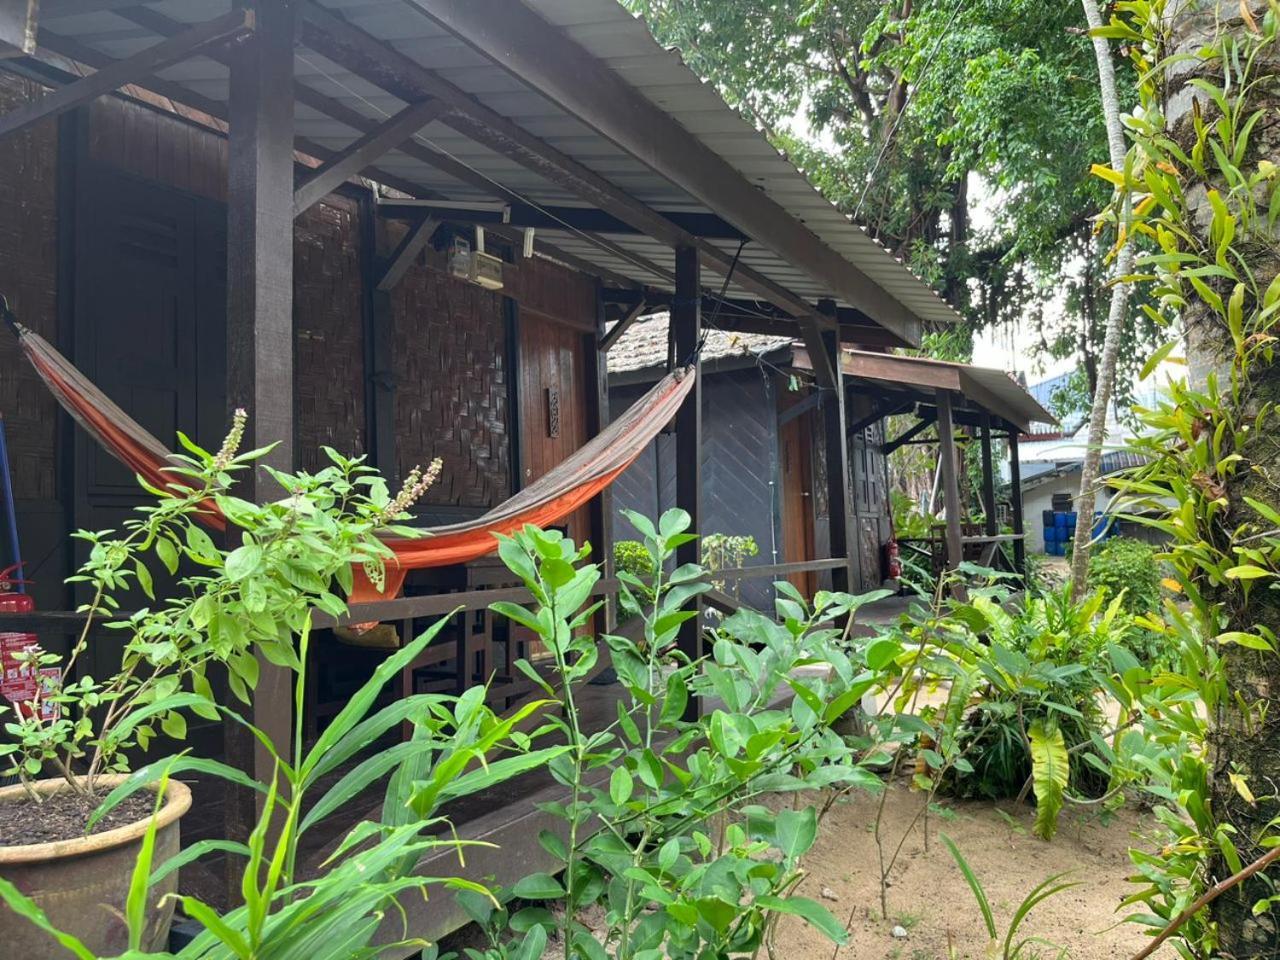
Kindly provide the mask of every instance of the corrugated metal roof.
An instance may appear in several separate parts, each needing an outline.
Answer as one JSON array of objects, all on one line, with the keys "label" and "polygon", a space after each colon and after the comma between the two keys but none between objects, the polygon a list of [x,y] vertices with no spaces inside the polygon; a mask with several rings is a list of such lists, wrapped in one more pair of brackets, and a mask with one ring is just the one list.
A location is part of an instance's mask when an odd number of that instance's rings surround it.
[{"label": "corrugated metal roof", "polygon": [[[677,121],[850,264],[859,269],[919,319],[933,325],[954,321],[956,314],[934,292],[823,197],[804,175],[685,65],[677,53],[661,48],[644,24],[613,0],[524,0],[528,6]],[[408,0],[324,0],[321,5],[429,69],[646,204],[660,211],[712,212],[693,197],[440,27]],[[422,129],[416,139],[536,205],[582,205],[568,190],[437,121]],[[604,251],[576,231],[538,230],[538,237],[574,256],[639,283],[670,289],[675,260],[669,246],[637,235],[608,235],[614,250]],[[405,104],[315,52],[300,46],[294,56],[298,81],[369,120],[382,121]],[[113,11],[65,15],[68,5],[54,5],[42,26],[114,58],[133,54],[158,40],[158,36]],[[484,193],[397,149],[376,162],[379,168],[450,201],[492,199]],[[769,237],[758,237],[743,250],[742,262],[811,302],[832,292],[768,249]],[[228,68],[209,58],[197,57],[162,70],[159,75],[216,101],[227,100]],[[296,109],[297,135],[338,151],[359,137],[357,130],[299,103]],[[161,0],[146,7],[187,24],[207,19],[229,10],[229,0]],[[730,296],[758,300],[756,294],[731,284]],[[738,245],[730,240],[715,243],[731,255]]]},{"label": "corrugated metal roof", "polygon": [[[669,313],[660,313],[634,322],[610,349],[608,355],[608,370],[611,375],[665,367],[668,359],[668,339]],[[705,364],[737,357],[750,358],[789,348],[793,341],[792,337],[732,332],[707,327],[704,331],[706,339],[700,356]]]}]

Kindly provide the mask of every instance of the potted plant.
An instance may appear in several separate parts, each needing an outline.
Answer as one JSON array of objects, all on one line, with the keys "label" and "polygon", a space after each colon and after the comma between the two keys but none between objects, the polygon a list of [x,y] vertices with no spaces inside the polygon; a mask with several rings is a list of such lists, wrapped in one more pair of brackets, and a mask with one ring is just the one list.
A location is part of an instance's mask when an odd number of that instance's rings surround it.
[{"label": "potted plant", "polygon": [[[89,545],[88,559],[71,580],[89,593],[82,628],[65,659],[32,646],[17,656],[21,665],[44,680],[33,696],[9,711],[0,753],[17,784],[0,790],[0,876],[32,899],[56,928],[72,934],[96,954],[117,953],[127,945],[125,910],[132,868],[150,828],[157,863],[179,851],[179,820],[192,805],[188,787],[168,778],[162,798],[157,783],[95,813],[107,791],[127,778],[131,760],[160,733],[179,742],[186,735],[186,712],[217,720],[209,676],[214,665],[224,668],[230,692],[247,704],[258,675],[258,657],[298,670],[295,642],[314,607],[339,615],[347,608],[337,592],[351,589],[353,564],[361,564],[376,583],[388,552],[374,533],[403,516],[439,473],[438,462],[424,475],[415,470],[395,499],[372,469],[327,449],[331,465],[313,474],[286,474],[263,467],[283,488],[284,498],[259,506],[231,495],[234,476],[263,456],[267,449],[238,452],[247,418],[239,410],[219,451],[210,454],[179,434],[187,455],[175,457],[163,488],[138,480],[156,498],[118,531],[75,534]],[[0,908],[0,939],[15,957],[65,956],[52,939],[7,908]],[[154,884],[147,897],[143,950],[159,949],[166,941],[178,879],[175,871]],[[118,670],[103,678],[77,671],[97,625],[124,634]],[[129,614],[121,610],[124,595],[145,596],[150,605]],[[221,523],[227,532],[220,547],[205,529]],[[154,585],[157,576],[169,578],[162,598]],[[202,770],[222,766],[202,760]]]}]

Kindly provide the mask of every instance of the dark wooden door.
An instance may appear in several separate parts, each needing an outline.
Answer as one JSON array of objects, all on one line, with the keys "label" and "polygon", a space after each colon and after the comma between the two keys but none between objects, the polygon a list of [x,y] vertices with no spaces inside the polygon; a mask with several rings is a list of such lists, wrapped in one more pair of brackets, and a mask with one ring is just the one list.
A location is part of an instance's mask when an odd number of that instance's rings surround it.
[{"label": "dark wooden door", "polygon": [[[813,442],[812,429],[813,410],[797,415],[781,426],[779,435],[783,544],[783,558],[785,562],[798,562],[816,559],[812,459]],[[792,574],[788,579],[806,596],[812,596],[818,584],[814,572]],[[780,388],[778,392],[780,413],[804,399],[798,394]]]},{"label": "dark wooden door", "polygon": [[882,580],[881,550],[889,535],[890,519],[887,485],[887,460],[881,449],[883,442],[883,421],[878,421],[852,437],[849,447],[852,464],[854,523],[859,561],[856,567],[857,583],[854,590],[866,592],[880,587]]},{"label": "dark wooden door", "polygon": [[[176,433],[180,430],[206,446],[217,444],[224,423],[225,339],[225,216],[221,205],[147,181],[139,180],[87,163],[78,184],[73,362],[130,416],[169,447],[177,448]],[[129,470],[83,433],[76,431],[74,505],[76,526],[87,528],[117,527],[131,509],[148,499]]]},{"label": "dark wooden door", "polygon": [[[176,433],[179,429],[207,448],[217,448],[225,424],[225,214],[222,205],[84,162],[77,183],[72,361],[130,416],[170,448],[177,448]],[[92,530],[119,529],[134,509],[150,499],[129,471],[79,429],[75,432],[72,504],[75,527]],[[92,643],[85,670],[103,677],[118,667],[120,646],[113,633]],[[222,743],[219,726],[194,720],[187,744],[203,754],[217,753]],[[159,594],[170,584],[157,564],[150,564]],[[127,609],[147,601],[140,594],[119,599]],[[84,559],[83,547],[78,545],[77,564]]]},{"label": "dark wooden door", "polygon": [[[526,486],[559,464],[588,441],[586,372],[582,331],[574,327],[553,321],[531,312],[522,311],[520,319],[518,368],[520,427],[521,485]],[[570,516],[564,524],[570,536],[580,543],[590,535],[589,508],[584,506]]]}]

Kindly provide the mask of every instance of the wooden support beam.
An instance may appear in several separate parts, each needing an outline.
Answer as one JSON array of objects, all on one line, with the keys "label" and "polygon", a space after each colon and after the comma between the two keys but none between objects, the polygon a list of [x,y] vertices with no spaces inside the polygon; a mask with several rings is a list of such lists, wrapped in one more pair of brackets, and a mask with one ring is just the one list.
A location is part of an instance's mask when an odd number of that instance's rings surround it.
[{"label": "wooden support beam", "polygon": [[[671,181],[844,300],[856,306],[902,338],[919,343],[921,322],[883,287],[826,244],[775,200],[762,193],[756,184],[686,129],[676,118],[622,79],[616,72],[527,6],[510,4],[507,0],[413,0],[413,4],[455,37]],[[884,271],[904,270],[885,255]]]},{"label": "wooden support beam", "polygon": [[251,32],[254,28],[254,14],[247,10],[234,10],[228,14],[197,25],[162,41],[128,58],[117,60],[76,82],[60,88],[26,106],[0,116],[0,138],[24,129],[46,118],[58,115],[126,85],[144,80],[156,71],[190,56],[213,44]]},{"label": "wooden support beam", "polygon": [[[294,10],[292,3],[258,0],[251,9],[256,25],[252,40],[235,47],[230,76],[227,214],[227,398],[230,408],[243,407],[250,413],[245,448],[276,444],[261,463],[289,472],[294,468],[293,363],[293,68]],[[252,705],[253,722],[270,737],[284,758],[289,759],[292,741],[293,671],[260,658],[259,677]],[[273,777],[274,758],[237,724],[227,724],[227,756],[264,783]],[[229,837],[244,840],[256,817],[253,794],[242,791],[227,803]],[[281,492],[256,468],[239,479],[237,495],[254,500],[277,499]]]},{"label": "wooden support beam", "polygon": [[[686,511],[692,519],[690,533],[701,535],[701,502],[702,492],[701,469],[702,446],[701,391],[701,357],[694,354],[702,339],[700,255],[696,247],[684,246],[676,249],[676,296],[672,306],[670,322],[677,362],[695,355],[694,385],[676,415],[676,506]],[[697,615],[680,625],[677,640],[680,651],[692,661],[701,657],[702,607],[698,597],[691,601]],[[678,546],[676,553],[676,566],[700,563],[700,539]],[[696,697],[690,697],[685,717],[695,719],[701,708]]]},{"label": "wooden support beam", "polygon": [[990,414],[985,413],[980,414],[979,433],[981,448],[982,482],[982,494],[985,519],[985,531],[990,537],[998,534],[998,525],[996,515],[996,502],[994,468],[992,456],[992,431]]},{"label": "wooden support beam", "polygon": [[940,436],[939,453],[946,520],[947,568],[955,570],[962,560],[962,525],[958,478],[957,450],[954,440],[952,416],[952,396],[950,391],[939,391],[937,396],[938,426]]},{"label": "wooden support beam", "polygon": [[607,353],[617,342],[627,330],[647,309],[647,303],[642,299],[621,319],[616,324],[600,341],[598,346],[601,353]]},{"label": "wooden support beam", "polygon": [[41,0],[41,17],[46,20],[69,16],[100,12],[121,10],[138,5],[139,0]]},{"label": "wooden support beam", "polygon": [[[611,420],[608,387],[609,379],[606,349],[603,345],[604,329],[604,310],[597,283],[596,294],[597,315],[595,331],[583,337],[582,345],[584,358],[586,391],[586,424],[588,437],[595,437],[606,428]],[[610,580],[615,573],[612,554],[614,505],[612,485],[606,487],[589,503],[590,534],[596,560],[602,564],[605,578]],[[603,628],[610,633],[616,626],[617,606],[607,601],[603,613]]]},{"label": "wooden support beam", "polygon": [[[504,224],[519,228],[562,230],[568,229],[622,235],[636,235],[636,228],[603,210],[591,208],[549,205],[534,205],[514,199],[501,209],[486,208],[480,205],[450,204],[434,208],[430,200],[410,202],[411,206],[426,209],[443,219],[479,225]],[[746,239],[744,234],[715,214],[681,211],[659,211],[662,215],[681,228],[700,238],[739,241]],[[404,202],[397,199],[387,199],[383,205],[392,208]]]},{"label": "wooden support beam", "polygon": [[873,424],[888,417],[903,413],[914,406],[914,401],[905,401],[882,408],[878,406],[869,414],[849,425],[848,432],[852,437],[857,435]]},{"label": "wooden support beam", "polygon": [[[410,138],[398,146],[400,152],[438,169],[461,182],[495,196],[515,200],[520,199],[477,171]],[[379,126],[378,122],[300,82],[294,81],[294,99],[362,134],[367,134]],[[163,36],[172,36],[184,29],[184,24],[150,8],[136,5],[138,0],[115,0],[115,12],[120,16]],[[587,274],[600,277],[621,288],[635,286],[629,279],[540,240],[535,242],[537,249],[555,259]],[[219,104],[175,84],[155,78],[148,78],[146,87],[177,102],[192,106],[220,119],[225,119],[225,112]],[[370,178],[414,197],[425,199],[439,198],[434,192],[371,165],[366,171]],[[295,148],[324,161],[336,152],[305,138],[295,138]],[[93,66],[95,60],[112,62],[90,50],[85,57],[72,52],[58,51]],[[491,232],[513,240],[515,231],[496,227]],[[219,62],[228,63],[229,58],[215,50],[204,53]],[[46,43],[42,32],[41,43]]]},{"label": "wooden support beam", "polygon": [[[816,345],[831,379],[830,395],[823,404],[823,417],[829,521],[829,551],[832,556],[846,558],[846,566],[832,570],[832,588],[837,591],[850,591],[860,579],[861,557],[857,547],[858,541],[854,529],[851,476],[851,463],[848,450],[848,432],[846,428],[846,401],[841,361],[841,347],[833,329],[819,333]],[[832,301],[820,301],[819,306],[829,318],[833,317],[835,305]],[[802,318],[801,328],[817,330],[816,325],[809,327],[813,318]],[[811,351],[810,358],[817,373],[819,365],[817,357]]]},{"label": "wooden support beam", "polygon": [[799,402],[792,405],[782,412],[778,418],[778,426],[781,427],[804,414],[823,405],[826,399],[830,394],[826,391],[816,390]]},{"label": "wooden support beam", "polygon": [[896,438],[882,445],[882,453],[888,455],[911,441],[936,421],[937,415],[936,410],[929,410],[922,414],[919,420]]},{"label": "wooden support beam", "polygon": [[[460,133],[566,188],[591,205],[611,214],[644,234],[674,247],[689,246],[699,250],[703,264],[725,275],[732,269],[736,283],[797,316],[814,310],[805,299],[749,267],[735,261],[733,255],[710,242],[699,239],[597,173],[542,140],[445,79],[311,0],[302,4],[301,40],[306,46],[408,103],[435,96],[455,109],[445,120]],[[501,14],[515,13],[514,7]],[[759,190],[752,190],[758,202]]]},{"label": "wooden support beam", "polygon": [[1015,571],[1022,576],[1025,584],[1027,571],[1021,469],[1019,455],[1019,433],[1015,430],[1011,430],[1009,436],[1011,498],[1012,524],[1013,532],[1017,538],[1013,543],[1014,561]]},{"label": "wooden support beam", "polygon": [[834,357],[829,349],[822,327],[822,318],[809,314],[797,317],[797,324],[807,352],[809,362],[819,387],[824,390],[836,390],[841,377],[838,352]]},{"label": "wooden support beam", "polygon": [[387,259],[380,272],[376,285],[377,291],[388,292],[394,288],[413,264],[419,254],[428,244],[440,225],[439,221],[431,217],[427,217],[410,228],[398,246]]},{"label": "wooden support beam", "polygon": [[369,167],[381,156],[412,138],[413,134],[438,118],[448,110],[447,106],[438,100],[426,100],[406,107],[335,154],[298,186],[294,193],[294,216],[299,215],[352,176]]},{"label": "wooden support beam", "polygon": [[32,54],[35,50],[38,28],[39,0],[0,0],[0,59]]}]

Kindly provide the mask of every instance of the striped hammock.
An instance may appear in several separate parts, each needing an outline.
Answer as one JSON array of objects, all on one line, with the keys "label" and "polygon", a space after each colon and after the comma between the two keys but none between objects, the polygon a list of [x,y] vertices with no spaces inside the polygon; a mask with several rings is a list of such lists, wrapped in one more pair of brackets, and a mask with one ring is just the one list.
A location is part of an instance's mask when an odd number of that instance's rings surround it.
[{"label": "striped hammock", "polygon": [[[676,413],[696,379],[683,367],[666,376],[608,427],[557,466],[506,501],[476,519],[423,530],[422,538],[382,537],[394,555],[388,564],[382,593],[357,570],[351,602],[363,602],[397,596],[409,570],[463,563],[497,551],[497,534],[509,535],[527,524],[546,526],[559,522],[601,492],[626,470]],[[176,481],[166,469],[176,463],[171,452],[94,385],[45,340],[16,321],[0,301],[0,309],[18,337],[20,347],[61,405],[100,445],[153,486],[163,487]],[[225,519],[213,505],[205,519],[215,529],[225,529]]]}]

